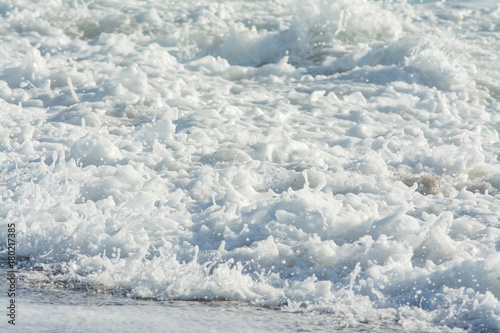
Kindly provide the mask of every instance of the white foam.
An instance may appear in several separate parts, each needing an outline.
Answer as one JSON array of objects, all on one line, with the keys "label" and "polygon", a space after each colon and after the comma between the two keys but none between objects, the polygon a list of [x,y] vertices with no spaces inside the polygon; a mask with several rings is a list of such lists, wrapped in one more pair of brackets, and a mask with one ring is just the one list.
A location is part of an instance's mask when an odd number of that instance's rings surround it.
[{"label": "white foam", "polygon": [[31,258],[24,265],[42,267],[49,281],[78,281],[145,298],[187,300],[234,300],[291,311],[341,313],[345,319],[338,327],[362,322],[397,321],[406,329],[433,329],[498,330],[500,323],[498,248],[500,240],[499,104],[498,9],[466,3],[350,1],[207,2],[99,1],[90,4],[49,1],[42,5],[23,0],[0,5],[4,14],[0,19],[0,216],[3,221],[16,224],[19,258]]}]

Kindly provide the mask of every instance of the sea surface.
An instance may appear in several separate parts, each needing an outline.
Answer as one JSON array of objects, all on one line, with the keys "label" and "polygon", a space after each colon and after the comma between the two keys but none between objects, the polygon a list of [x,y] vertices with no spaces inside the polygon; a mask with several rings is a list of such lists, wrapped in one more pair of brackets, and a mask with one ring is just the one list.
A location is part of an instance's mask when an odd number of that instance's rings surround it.
[{"label": "sea surface", "polygon": [[[494,0],[467,1],[281,0],[162,1],[158,0],[0,0],[0,296],[0,331],[39,332],[209,332],[334,332],[500,332],[500,4]],[[8,305],[15,300],[15,327],[8,323]]]}]

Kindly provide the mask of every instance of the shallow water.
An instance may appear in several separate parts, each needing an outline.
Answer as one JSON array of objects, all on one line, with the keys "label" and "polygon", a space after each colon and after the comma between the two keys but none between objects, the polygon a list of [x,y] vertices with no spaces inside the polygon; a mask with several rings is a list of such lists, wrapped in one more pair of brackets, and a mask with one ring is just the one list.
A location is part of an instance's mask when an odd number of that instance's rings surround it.
[{"label": "shallow water", "polygon": [[[0,218],[4,226],[14,225],[19,286],[26,289],[27,308],[37,319],[27,324],[51,331],[55,325],[42,318],[46,310],[56,307],[61,319],[73,314],[72,298],[79,304],[78,312],[89,313],[109,300],[132,312],[140,307],[140,318],[194,306],[194,313],[213,308],[193,301],[215,301],[221,326],[232,322],[219,309],[240,313],[249,324],[255,312],[266,314],[262,325],[276,320],[277,329],[296,330],[296,312],[309,330],[322,330],[325,322],[336,328],[441,331],[500,331],[500,8],[495,1],[305,1],[285,0],[263,1],[31,1],[17,0],[0,3]],[[0,229],[2,260],[8,259],[9,227]],[[62,286],[64,296],[45,307],[39,295],[57,294]],[[193,326],[200,331],[214,314],[210,312]],[[96,295],[75,290],[74,285],[100,290]],[[104,313],[95,319],[107,324],[110,317]]]},{"label": "shallow water", "polygon": [[[20,312],[16,327],[21,327],[23,332],[107,332],[111,331],[130,332],[145,330],[156,332],[317,332],[374,332],[381,333],[400,332],[404,327],[388,318],[375,322],[352,322],[335,313],[303,312],[291,312],[253,306],[245,302],[229,301],[165,301],[136,299],[115,293],[110,293],[96,286],[67,283],[50,284],[44,283],[33,283],[25,280],[19,284]],[[464,332],[458,329],[431,328],[426,332]],[[4,291],[5,285],[2,279],[0,286]],[[411,330],[408,332],[419,332],[419,330]]]}]

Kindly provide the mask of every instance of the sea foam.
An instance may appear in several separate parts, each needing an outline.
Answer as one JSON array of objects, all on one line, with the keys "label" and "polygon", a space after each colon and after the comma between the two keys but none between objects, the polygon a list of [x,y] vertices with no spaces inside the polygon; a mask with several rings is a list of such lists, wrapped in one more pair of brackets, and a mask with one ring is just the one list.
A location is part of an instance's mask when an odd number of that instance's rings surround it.
[{"label": "sea foam", "polygon": [[499,128],[498,6],[476,6],[464,1],[455,3],[370,1],[176,2],[136,1],[46,2],[42,5],[23,0],[1,4],[0,95],[0,217],[4,223],[16,223],[17,251],[25,280],[83,283],[134,297],[173,300],[223,300],[242,301],[286,311],[336,313],[346,320],[338,326],[391,321],[408,330],[427,330],[447,326],[451,329],[494,331],[500,329]]}]

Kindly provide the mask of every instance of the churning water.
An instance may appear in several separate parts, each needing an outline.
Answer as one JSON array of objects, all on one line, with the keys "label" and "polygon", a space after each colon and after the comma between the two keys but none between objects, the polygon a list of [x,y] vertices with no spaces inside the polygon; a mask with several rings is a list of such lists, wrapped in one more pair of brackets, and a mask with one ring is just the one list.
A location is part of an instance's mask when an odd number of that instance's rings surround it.
[{"label": "churning water", "polygon": [[[360,0],[176,1],[142,0],[48,1],[4,0],[0,2],[0,237],[3,259],[7,258],[8,225],[14,224],[19,288],[27,288],[26,296],[48,290],[55,294],[61,286],[85,286],[115,300],[125,309],[134,300],[152,299],[152,305],[123,311],[161,317],[162,305],[182,309],[186,301],[230,301],[217,306],[234,311],[260,311],[269,324],[297,320],[290,312],[322,319],[322,324],[306,328],[330,330],[363,325],[372,329],[388,326],[411,331],[500,331],[500,6],[494,1],[382,1]],[[19,315],[18,326],[40,320],[39,330],[50,329],[54,322],[36,314],[40,307],[74,320],[76,310],[86,314],[92,306],[64,307],[55,300],[42,306],[35,302]],[[207,320],[219,317],[212,329],[226,331],[233,317],[216,312],[190,320],[190,327],[172,326],[170,330],[205,330]],[[156,320],[158,329],[170,329]]]}]

